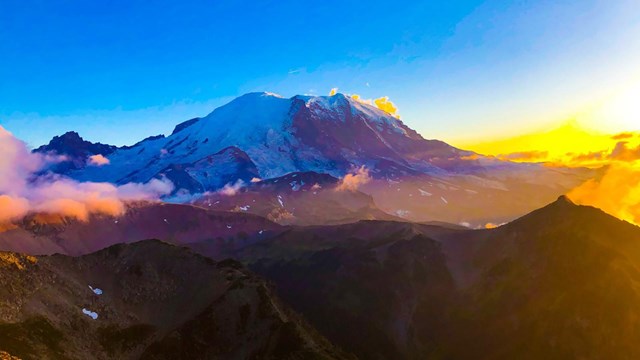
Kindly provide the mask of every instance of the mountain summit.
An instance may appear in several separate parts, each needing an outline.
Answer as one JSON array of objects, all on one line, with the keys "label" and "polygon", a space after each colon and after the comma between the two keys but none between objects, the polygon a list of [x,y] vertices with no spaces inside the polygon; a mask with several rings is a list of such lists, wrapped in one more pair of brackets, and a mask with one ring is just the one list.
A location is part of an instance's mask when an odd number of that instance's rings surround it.
[{"label": "mountain summit", "polygon": [[[192,200],[194,195],[215,192],[226,186],[240,186],[262,179],[277,179],[290,174],[310,172],[329,175],[339,179],[350,173],[360,172],[362,176],[352,176],[348,178],[352,183],[336,189],[359,190],[372,197],[378,207],[389,214],[415,221],[442,221],[480,226],[489,222],[502,223],[511,220],[551,201],[588,178],[588,171],[580,169],[551,169],[539,164],[516,164],[458,149],[441,141],[426,139],[394,116],[375,107],[339,93],[332,96],[296,96],[286,98],[270,93],[250,93],[239,97],[201,118],[194,118],[177,125],[171,135],[150,137],[130,146],[110,150],[101,166],[58,166],[55,170],[78,180],[123,184],[132,182],[143,183],[155,178],[167,178],[173,182],[179,199]],[[488,201],[494,204],[491,214],[483,210]],[[304,188],[304,184],[291,182],[292,189]],[[65,148],[50,148],[54,151],[74,152]],[[274,209],[264,209],[260,214],[272,213]],[[78,151],[85,153],[83,142]],[[231,208],[247,204],[230,204]]]},{"label": "mountain summit", "polygon": [[[212,174],[198,174],[198,168],[214,166],[215,156],[223,149],[233,147],[242,150],[256,167],[258,178],[272,178],[298,171],[314,171],[340,177],[355,166],[364,166],[379,174],[396,173],[437,172],[442,170],[428,162],[434,158],[457,158],[470,154],[438,141],[426,140],[416,132],[391,115],[370,105],[359,102],[342,94],[331,96],[295,96],[288,99],[269,93],[248,93],[215,110],[206,117],[193,119],[178,125],[169,137],[148,140],[131,147],[120,149],[109,156],[112,165],[99,168],[89,168],[72,175],[79,178],[123,183],[132,181],[144,182],[159,175],[171,165],[179,164],[190,177],[203,184],[211,183],[205,179]],[[247,182],[252,178],[238,177]]]}]

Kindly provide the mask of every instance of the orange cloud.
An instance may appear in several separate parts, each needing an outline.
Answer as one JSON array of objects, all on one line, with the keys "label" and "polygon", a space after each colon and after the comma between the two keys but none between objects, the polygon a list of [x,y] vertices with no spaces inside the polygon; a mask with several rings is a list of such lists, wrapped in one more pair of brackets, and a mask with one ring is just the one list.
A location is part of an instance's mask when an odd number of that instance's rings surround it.
[{"label": "orange cloud", "polygon": [[578,163],[580,164],[592,162],[601,162],[607,158],[607,152],[603,150],[604,151],[596,151],[580,154],[573,154],[571,153],[567,154],[570,158],[572,163]]},{"label": "orange cloud", "polygon": [[622,133],[614,135],[610,138],[613,140],[623,140],[632,138],[636,135],[634,133],[626,132],[627,133]]},{"label": "orange cloud", "polygon": [[545,161],[549,159],[549,151],[525,151],[523,152],[516,152],[508,154],[501,154],[497,156],[498,159],[507,161],[530,162]]},{"label": "orange cloud", "polygon": [[101,166],[110,164],[110,160],[104,156],[100,154],[96,154],[89,157],[89,164],[96,166]]},{"label": "orange cloud", "polygon": [[341,180],[338,185],[336,189],[338,191],[355,191],[361,186],[369,182],[370,182],[371,178],[369,174],[369,170],[364,166],[359,167],[354,172],[346,174]]},{"label": "orange cloud", "polygon": [[329,96],[333,96],[337,94],[339,89],[336,86],[334,89],[333,87],[330,91]]},{"label": "orange cloud", "polygon": [[546,166],[557,167],[589,167],[594,168],[606,165],[613,161],[633,161],[640,158],[640,133],[634,132],[626,132],[613,135],[609,134],[599,134],[586,131],[574,122],[570,122],[556,129],[546,132],[525,135],[470,145],[464,147],[477,153],[495,157],[502,160],[518,162],[543,162]]},{"label": "orange cloud", "polygon": [[21,218],[27,214],[29,210],[29,203],[26,199],[22,198],[16,198],[6,195],[0,195],[0,224],[5,223],[16,220]]},{"label": "orange cloud", "polygon": [[388,96],[383,96],[385,97],[378,98],[373,101],[376,107],[383,111],[384,111],[398,118],[400,117],[397,114],[398,107],[392,102],[390,101]]},{"label": "orange cloud", "polygon": [[350,95],[350,97],[356,101],[373,106],[373,100],[369,99],[363,99],[360,95],[356,94]]},{"label": "orange cloud", "polygon": [[384,96],[376,99],[363,99],[360,95],[356,94],[351,94],[350,98],[360,103],[361,103],[373,106],[399,119],[401,117],[397,114],[398,108],[394,103],[390,101],[388,96]]},{"label": "orange cloud", "polygon": [[568,196],[576,203],[598,207],[606,212],[619,218],[640,225],[640,164],[636,164],[623,162],[616,162],[611,164],[602,178],[598,180],[594,179],[588,181],[569,192]]},{"label": "orange cloud", "polygon": [[628,148],[628,142],[624,141],[619,141],[616,145],[610,155],[611,159],[623,161],[634,161],[640,159],[640,145],[634,148]]},{"label": "orange cloud", "polygon": [[463,156],[459,159],[466,161],[470,161],[477,160],[483,157],[477,154],[470,154],[472,155]]}]

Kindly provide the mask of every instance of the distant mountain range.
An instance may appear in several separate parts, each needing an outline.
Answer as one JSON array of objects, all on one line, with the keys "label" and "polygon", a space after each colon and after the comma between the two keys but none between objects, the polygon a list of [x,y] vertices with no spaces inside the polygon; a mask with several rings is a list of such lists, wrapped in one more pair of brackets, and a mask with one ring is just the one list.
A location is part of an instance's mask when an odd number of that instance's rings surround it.
[{"label": "distant mountain range", "polygon": [[[640,357],[638,317],[640,313],[640,228],[589,207],[575,205],[564,196],[554,202],[504,226],[488,230],[471,230],[460,226],[377,220],[326,226],[281,226],[246,212],[220,212],[187,205],[155,204],[131,208],[121,217],[94,216],[88,223],[69,220],[56,224],[39,224],[36,219],[26,220],[20,227],[0,234],[0,249],[32,254],[60,252],[81,257],[73,258],[60,255],[35,257],[0,251],[0,350],[22,358],[178,358],[201,359],[226,358],[256,358],[369,359],[630,359]],[[191,247],[191,251],[156,241],[119,245],[113,244],[140,240],[155,236],[171,243]],[[274,291],[252,273],[256,273],[274,285]],[[193,252],[217,259],[217,263]],[[105,293],[96,296],[95,287]]]},{"label": "distant mountain range", "polygon": [[[441,141],[426,139],[390,114],[341,94],[330,96],[296,96],[287,99],[270,93],[251,93],[242,96],[215,110],[207,116],[189,120],[178,125],[171,135],[150,137],[132,146],[117,147],[84,141],[75,133],[68,133],[53,139],[50,143],[35,150],[39,152],[51,152],[68,156],[68,161],[55,165],[51,170],[79,180],[117,183],[146,182],[154,178],[168,178],[176,185],[170,201],[203,203],[207,201],[201,194],[217,192],[226,185],[236,185],[244,192],[243,185],[311,172],[339,179],[360,168],[367,172],[369,179],[358,186],[358,190],[371,197],[372,202],[367,205],[372,211],[354,211],[350,199],[344,205],[336,195],[333,205],[342,215],[327,218],[300,214],[301,208],[285,208],[287,215],[283,223],[314,224],[330,224],[346,219],[383,219],[391,215],[413,221],[441,221],[479,226],[509,221],[547,203],[594,175],[591,170],[551,168],[538,164],[519,164],[501,161],[455,148]],[[261,215],[276,214],[273,219],[280,222],[278,203],[273,203],[271,209],[251,207],[248,211]],[[221,202],[225,209],[246,206],[245,199],[227,199]],[[86,160],[92,155],[103,155],[109,162],[95,165]],[[289,182],[292,192],[307,191],[302,183]],[[489,201],[492,205],[491,212],[485,210]],[[210,205],[215,209],[217,199]]]}]

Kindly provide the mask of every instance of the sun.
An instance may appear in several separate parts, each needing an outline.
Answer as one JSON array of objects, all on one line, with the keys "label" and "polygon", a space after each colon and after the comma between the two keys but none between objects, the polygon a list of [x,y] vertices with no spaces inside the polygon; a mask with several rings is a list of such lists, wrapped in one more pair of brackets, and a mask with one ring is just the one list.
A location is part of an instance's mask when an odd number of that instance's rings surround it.
[{"label": "sun", "polygon": [[588,116],[593,127],[609,132],[635,131],[640,130],[640,82],[636,82],[635,84],[620,91],[606,100],[599,106]]}]

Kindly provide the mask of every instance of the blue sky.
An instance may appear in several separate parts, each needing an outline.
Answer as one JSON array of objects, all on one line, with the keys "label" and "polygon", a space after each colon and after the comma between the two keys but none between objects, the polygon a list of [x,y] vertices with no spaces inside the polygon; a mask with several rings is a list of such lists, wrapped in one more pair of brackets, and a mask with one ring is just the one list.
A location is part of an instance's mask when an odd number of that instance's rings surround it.
[{"label": "blue sky", "polygon": [[[89,140],[117,144],[131,144],[147,136],[170,132],[175,124],[196,116],[203,116],[234,97],[250,91],[271,91],[287,96],[306,93],[326,95],[332,87],[367,98],[389,96],[397,105],[404,121],[428,138],[439,138],[457,143],[476,137],[487,138],[543,129],[581,114],[636,83],[639,74],[640,52],[640,4],[635,0],[513,1],[312,1],[119,1],[5,0],[0,3],[0,124],[35,147],[68,130],[76,130]],[[591,117],[588,126],[606,130],[613,126],[628,126],[632,121]]]}]

